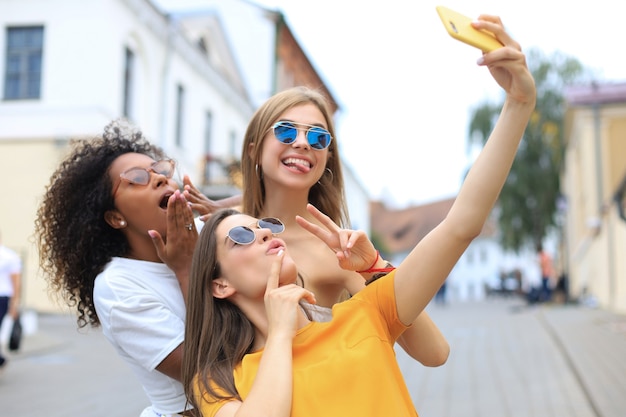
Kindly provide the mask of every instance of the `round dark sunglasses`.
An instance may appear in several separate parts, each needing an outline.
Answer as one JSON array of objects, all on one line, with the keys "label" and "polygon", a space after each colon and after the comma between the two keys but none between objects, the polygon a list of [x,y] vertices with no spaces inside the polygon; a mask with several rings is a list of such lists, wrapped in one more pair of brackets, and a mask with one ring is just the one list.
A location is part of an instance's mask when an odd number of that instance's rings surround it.
[{"label": "round dark sunglasses", "polygon": [[162,175],[169,179],[172,178],[175,171],[175,161],[171,160],[161,160],[153,163],[147,168],[134,167],[125,171],[120,174],[120,180],[116,185],[113,192],[113,197],[115,197],[120,185],[123,180],[136,185],[147,185],[150,180],[150,171],[160,175]]},{"label": "round dark sunglasses", "polygon": [[[237,244],[244,245],[251,244],[255,239],[255,234],[254,230],[246,226],[235,226],[229,230],[227,237]],[[268,217],[260,219],[256,222],[256,227],[259,229],[269,229],[272,234],[278,234],[284,232],[285,226],[280,219]]]},{"label": "round dark sunglasses", "polygon": [[298,130],[305,130],[308,143],[313,149],[320,150],[326,149],[331,143],[332,137],[329,131],[319,126],[315,126],[311,125],[286,121],[277,121],[272,127],[275,136],[277,140],[284,144],[291,144],[295,142],[298,134]]}]

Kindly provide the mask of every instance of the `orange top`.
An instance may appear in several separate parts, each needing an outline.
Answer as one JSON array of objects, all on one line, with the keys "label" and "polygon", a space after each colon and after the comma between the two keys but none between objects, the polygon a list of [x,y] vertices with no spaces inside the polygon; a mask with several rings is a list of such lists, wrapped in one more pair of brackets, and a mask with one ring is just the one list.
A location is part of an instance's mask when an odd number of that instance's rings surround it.
[{"label": "orange top", "polygon": [[[360,291],[349,300],[336,304],[333,308],[333,317],[330,322],[322,323],[313,322],[298,331],[293,342],[293,380],[292,417],[311,416],[340,417],[349,416],[371,416],[418,417],[417,413],[397,362],[394,349],[395,340],[406,329],[397,316],[394,283],[394,271]],[[263,350],[246,355],[233,371],[236,388],[244,400],[252,389]],[[195,394],[201,401],[200,407],[203,416],[214,416],[225,401],[214,401],[196,385]]]}]

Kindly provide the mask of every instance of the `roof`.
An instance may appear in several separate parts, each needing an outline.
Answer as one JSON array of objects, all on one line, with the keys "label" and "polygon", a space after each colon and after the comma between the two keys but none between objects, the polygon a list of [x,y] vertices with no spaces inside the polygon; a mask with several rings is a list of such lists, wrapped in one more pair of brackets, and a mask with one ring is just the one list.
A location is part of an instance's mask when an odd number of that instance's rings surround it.
[{"label": "roof", "polygon": [[587,85],[580,85],[567,87],[563,92],[568,106],[578,106],[596,104],[626,103],[626,83],[611,83],[599,84],[595,82]]},{"label": "roof", "polygon": [[[395,254],[408,252],[432,230],[444,220],[456,198],[450,198],[422,205],[418,205],[399,210],[388,209],[382,202],[370,202],[371,220],[371,231],[385,244],[383,250],[389,254]],[[495,236],[497,229],[495,220],[491,216],[481,233],[481,237],[491,237]]]}]

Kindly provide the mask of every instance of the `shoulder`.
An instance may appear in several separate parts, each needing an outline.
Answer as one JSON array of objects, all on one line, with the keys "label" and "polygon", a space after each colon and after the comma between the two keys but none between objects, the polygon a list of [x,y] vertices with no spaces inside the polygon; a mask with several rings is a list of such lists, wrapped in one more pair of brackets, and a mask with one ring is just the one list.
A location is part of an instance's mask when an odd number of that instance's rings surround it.
[{"label": "shoulder", "polygon": [[172,286],[176,289],[177,282],[175,274],[164,264],[120,258],[113,258],[97,276],[94,283],[93,296],[96,304],[105,300],[118,301],[131,298],[137,300],[147,297],[166,295],[168,287]]}]

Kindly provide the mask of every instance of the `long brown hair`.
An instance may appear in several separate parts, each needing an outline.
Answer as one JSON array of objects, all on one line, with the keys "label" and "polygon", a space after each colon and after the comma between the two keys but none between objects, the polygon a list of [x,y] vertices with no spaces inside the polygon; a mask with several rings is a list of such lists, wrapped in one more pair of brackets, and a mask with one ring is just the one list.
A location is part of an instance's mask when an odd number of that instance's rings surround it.
[{"label": "long brown hair", "polygon": [[[194,395],[194,387],[198,387],[214,398],[241,399],[235,387],[233,373],[235,367],[251,349],[253,345],[255,331],[254,327],[242,311],[227,299],[215,299],[212,294],[212,281],[220,275],[217,257],[217,247],[216,228],[226,218],[239,212],[232,209],[224,209],[213,213],[202,229],[194,251],[190,274],[186,318],[184,351],[182,369],[182,378],[187,399],[194,408],[200,409],[198,399]],[[216,385],[221,391],[216,393]]]},{"label": "long brown hair", "polygon": [[[321,111],[333,140],[329,147],[329,152],[324,174],[313,186],[309,191],[308,200],[337,223],[345,226],[349,224],[349,219],[345,201],[343,177],[336,136],[331,112],[327,99],[318,91],[305,87],[294,87],[278,93],[271,97],[256,111],[251,120],[246,131],[241,156],[241,163],[243,182],[243,211],[256,218],[262,215],[265,202],[265,191],[262,179],[262,167],[260,163],[263,141],[271,127],[285,111],[296,106],[306,104],[313,104]],[[252,143],[252,152],[249,151]]]}]

